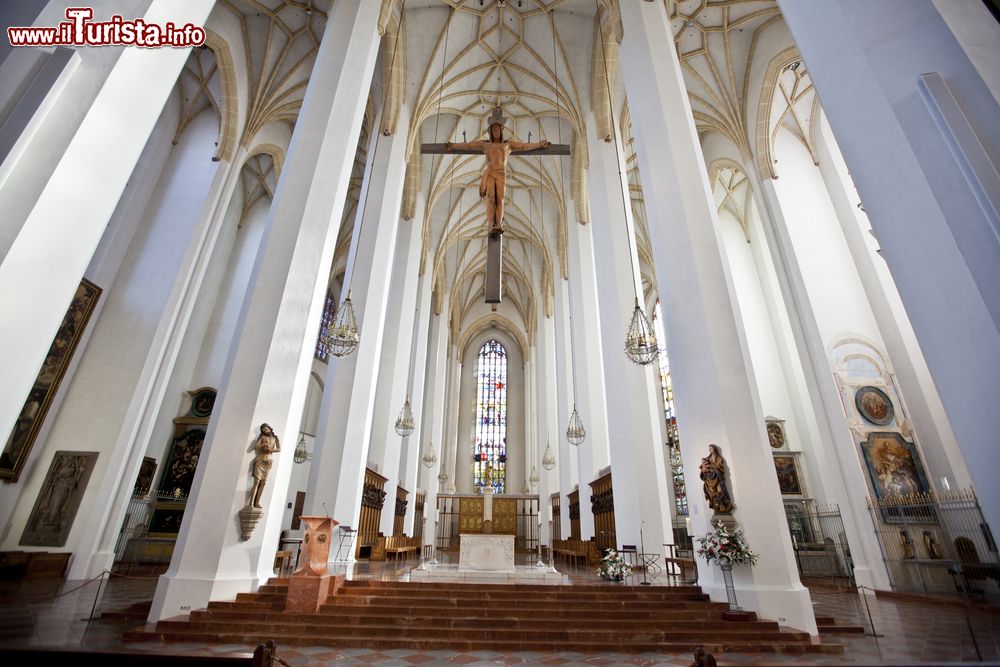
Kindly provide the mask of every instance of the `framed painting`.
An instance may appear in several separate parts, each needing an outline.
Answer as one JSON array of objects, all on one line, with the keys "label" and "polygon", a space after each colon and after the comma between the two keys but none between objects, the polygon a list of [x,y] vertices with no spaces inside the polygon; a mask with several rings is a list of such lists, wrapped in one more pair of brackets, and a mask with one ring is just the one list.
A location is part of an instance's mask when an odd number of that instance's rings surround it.
[{"label": "framed painting", "polygon": [[40,370],[0,455],[0,478],[12,482],[17,481],[73,355],[101,293],[101,289],[84,278],[75,294],[44,360]]},{"label": "framed painting", "polygon": [[774,455],[774,463],[779,485],[779,489],[782,495],[803,495],[802,485],[801,484],[797,466],[796,457],[788,455]]},{"label": "framed painting", "polygon": [[159,486],[160,492],[164,494],[172,494],[177,497],[185,497],[189,494],[200,455],[200,451],[205,437],[205,429],[199,427],[186,430],[174,438],[169,451],[163,471]]},{"label": "framed painting", "polygon": [[98,456],[98,452],[57,451],[52,460],[38,496],[21,537],[20,545],[29,546],[60,547],[64,546],[83,497],[90,476]]},{"label": "framed painting", "polygon": [[151,537],[164,538],[176,537],[180,528],[186,506],[186,501],[162,501],[154,503],[152,512],[146,534]]},{"label": "framed painting", "polygon": [[784,448],[786,444],[785,434],[783,425],[785,420],[770,418],[766,419],[766,430],[769,443],[772,449],[779,450]]},{"label": "framed painting", "polygon": [[894,420],[894,409],[890,397],[882,390],[873,386],[866,386],[858,389],[855,395],[855,405],[862,417],[871,423],[880,426],[889,426]]},{"label": "framed painting", "polygon": [[[860,446],[865,464],[876,499],[895,497],[907,498],[931,492],[915,443],[906,441],[901,434],[893,432],[872,432]],[[890,523],[915,522],[936,522],[933,512],[914,499],[911,512],[905,504],[896,508],[880,502],[883,519]]]},{"label": "framed painting", "polygon": [[133,496],[144,496],[151,490],[157,466],[156,459],[151,457],[144,457],[133,490]]}]

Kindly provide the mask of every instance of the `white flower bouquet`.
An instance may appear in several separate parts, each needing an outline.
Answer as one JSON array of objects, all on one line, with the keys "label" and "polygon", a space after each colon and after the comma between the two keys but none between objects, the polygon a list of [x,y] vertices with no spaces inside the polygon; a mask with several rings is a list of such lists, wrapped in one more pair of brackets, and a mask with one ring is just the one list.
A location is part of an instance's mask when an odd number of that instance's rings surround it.
[{"label": "white flower bouquet", "polygon": [[603,578],[615,581],[622,581],[631,574],[631,567],[615,549],[610,548],[605,551],[604,557],[595,572],[597,574]]},{"label": "white flower bouquet", "polygon": [[725,524],[719,521],[714,529],[703,537],[696,538],[699,544],[697,555],[703,557],[707,563],[717,560],[720,564],[731,565],[756,565],[759,555],[751,550],[746,543],[742,527],[730,533]]}]

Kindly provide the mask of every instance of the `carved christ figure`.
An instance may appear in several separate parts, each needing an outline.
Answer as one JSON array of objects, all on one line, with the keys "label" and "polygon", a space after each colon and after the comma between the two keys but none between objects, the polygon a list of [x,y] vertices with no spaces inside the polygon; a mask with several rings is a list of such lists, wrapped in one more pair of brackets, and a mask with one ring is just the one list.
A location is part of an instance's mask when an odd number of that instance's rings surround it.
[{"label": "carved christ figure", "polygon": [[513,153],[533,150],[550,147],[550,142],[546,141],[528,143],[511,140],[503,141],[503,124],[495,120],[489,127],[489,141],[476,141],[465,143],[445,143],[445,150],[450,151],[454,149],[465,150],[482,150],[486,158],[486,168],[482,177],[479,194],[481,198],[486,198],[487,214],[487,224],[490,236],[496,236],[504,233],[503,220],[507,157]]}]

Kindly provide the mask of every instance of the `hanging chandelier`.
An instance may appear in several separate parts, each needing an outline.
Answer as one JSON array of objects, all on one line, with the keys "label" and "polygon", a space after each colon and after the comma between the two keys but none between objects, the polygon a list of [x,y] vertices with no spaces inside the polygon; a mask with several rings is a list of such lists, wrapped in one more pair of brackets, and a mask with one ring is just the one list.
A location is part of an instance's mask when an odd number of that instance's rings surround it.
[{"label": "hanging chandelier", "polygon": [[579,446],[585,440],[586,432],[580,418],[575,403],[574,405],[566,432],[567,441],[574,446]]},{"label": "hanging chandelier", "polygon": [[442,483],[447,482],[449,478],[447,473],[446,471],[442,469],[439,474],[438,476],[438,480]]},{"label": "hanging chandelier", "polygon": [[547,443],[546,449],[543,456],[542,460],[542,464],[543,468],[549,471],[553,470],[556,464],[556,460],[552,449],[550,444]]},{"label": "hanging chandelier", "polygon": [[415,424],[409,399],[408,396],[395,423],[395,430],[401,437],[406,437],[413,433],[415,429]]},{"label": "hanging chandelier", "polygon": [[437,456],[432,442],[429,442],[422,457],[422,461],[425,466],[429,468],[433,467],[437,462]]},{"label": "hanging chandelier", "polygon": [[301,464],[311,459],[311,455],[307,448],[305,440],[305,434],[301,432],[300,438],[294,451],[293,459],[296,464]]},{"label": "hanging chandelier", "polygon": [[359,344],[360,336],[351,300],[351,289],[338,310],[331,326],[324,332],[323,339],[324,344],[328,347],[331,355],[340,358],[348,356],[356,350]]},{"label": "hanging chandelier", "polygon": [[651,324],[640,306],[638,298],[636,298],[632,317],[626,334],[625,347],[625,354],[632,362],[638,365],[647,365],[655,361],[658,355],[658,347],[655,333]]},{"label": "hanging chandelier", "polygon": [[529,481],[532,486],[536,486],[540,480],[536,466],[533,467],[530,474]]}]

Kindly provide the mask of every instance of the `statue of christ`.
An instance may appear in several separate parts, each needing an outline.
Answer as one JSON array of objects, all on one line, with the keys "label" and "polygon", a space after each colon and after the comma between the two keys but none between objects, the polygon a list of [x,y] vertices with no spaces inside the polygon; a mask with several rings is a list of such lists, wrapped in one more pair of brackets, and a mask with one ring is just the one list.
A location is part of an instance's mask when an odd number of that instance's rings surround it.
[{"label": "statue of christ", "polygon": [[546,148],[552,145],[547,141],[529,143],[503,139],[503,127],[500,109],[496,109],[490,119],[489,139],[464,143],[445,143],[445,151],[458,150],[482,150],[486,158],[486,168],[482,177],[479,194],[481,198],[486,198],[488,231],[490,236],[498,236],[504,232],[503,220],[507,157],[513,154]]}]

